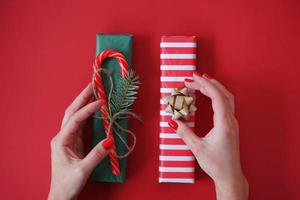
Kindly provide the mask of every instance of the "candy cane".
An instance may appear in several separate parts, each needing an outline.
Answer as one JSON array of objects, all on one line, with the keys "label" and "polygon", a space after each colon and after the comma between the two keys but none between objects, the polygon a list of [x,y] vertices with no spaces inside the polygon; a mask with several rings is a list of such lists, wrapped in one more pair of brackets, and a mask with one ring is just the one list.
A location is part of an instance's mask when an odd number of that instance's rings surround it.
[{"label": "candy cane", "polygon": [[[104,88],[102,78],[99,72],[99,70],[101,67],[105,59],[110,58],[115,58],[118,62],[120,66],[122,79],[128,75],[128,64],[126,60],[124,55],[115,50],[106,50],[101,52],[101,53],[97,55],[93,66],[95,75],[95,86],[97,95],[99,99],[103,101],[103,106],[101,106],[100,110],[102,117],[104,117],[108,115],[108,104],[107,99]],[[115,176],[119,176],[120,174],[120,167],[118,158],[116,156],[116,147],[114,144],[109,155],[112,172]],[[103,119],[103,124],[105,132],[107,137],[111,137],[113,140],[113,135],[112,130],[108,131],[110,123],[109,119]]]}]

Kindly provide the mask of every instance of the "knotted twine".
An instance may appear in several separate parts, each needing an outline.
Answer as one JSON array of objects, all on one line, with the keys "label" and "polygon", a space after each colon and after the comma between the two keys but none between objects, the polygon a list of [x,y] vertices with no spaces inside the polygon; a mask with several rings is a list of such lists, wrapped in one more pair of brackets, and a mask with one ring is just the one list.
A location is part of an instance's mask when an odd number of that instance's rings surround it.
[{"label": "knotted twine", "polygon": [[[139,120],[141,120],[139,116],[132,112],[128,111],[120,111],[116,113],[112,113],[110,107],[107,103],[111,101],[114,85],[112,77],[108,70],[101,68],[101,64],[102,64],[105,58],[112,57],[116,58],[120,65],[121,69],[122,78],[126,78],[128,75],[128,70],[127,72],[128,65],[125,59],[124,55],[115,50],[107,50],[100,53],[96,58],[94,65],[94,71],[92,80],[93,92],[96,99],[100,101],[101,105],[100,104],[101,117],[93,116],[98,119],[102,119],[106,135],[114,140],[113,133],[117,135],[122,143],[126,148],[127,152],[122,155],[117,154],[116,146],[114,145],[111,150],[109,154],[110,161],[112,169],[112,173],[116,176],[120,176],[120,171],[119,160],[126,157],[131,154],[135,146],[136,142],[136,138],[135,134],[131,131],[122,127],[117,120],[127,118],[131,116]],[[104,90],[101,74],[101,71],[108,76],[110,83],[110,89],[109,94],[107,100]],[[125,138],[120,133],[127,134],[132,137],[132,146],[128,145]]]}]

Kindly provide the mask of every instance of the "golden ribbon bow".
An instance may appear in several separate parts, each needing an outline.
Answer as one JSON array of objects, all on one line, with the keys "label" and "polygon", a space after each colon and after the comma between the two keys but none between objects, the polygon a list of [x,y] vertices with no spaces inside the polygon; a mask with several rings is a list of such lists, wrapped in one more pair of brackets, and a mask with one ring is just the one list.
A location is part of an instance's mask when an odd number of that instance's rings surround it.
[{"label": "golden ribbon bow", "polygon": [[185,87],[181,87],[183,88],[174,88],[171,90],[171,94],[172,95],[163,97],[163,101],[167,104],[167,106],[165,111],[172,114],[172,119],[174,120],[178,119],[182,117],[185,119],[188,119],[191,112],[193,112],[197,110],[197,109],[194,104],[194,98],[188,94],[188,89]]}]

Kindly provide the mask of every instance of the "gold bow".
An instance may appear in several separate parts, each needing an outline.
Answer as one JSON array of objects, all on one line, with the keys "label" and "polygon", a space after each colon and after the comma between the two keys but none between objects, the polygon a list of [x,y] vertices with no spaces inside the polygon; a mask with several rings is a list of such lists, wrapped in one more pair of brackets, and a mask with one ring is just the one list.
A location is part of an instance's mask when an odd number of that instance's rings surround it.
[{"label": "gold bow", "polygon": [[188,89],[185,87],[181,87],[183,88],[174,88],[171,90],[171,94],[172,95],[163,97],[163,101],[167,104],[166,110],[165,111],[172,114],[172,119],[174,120],[178,119],[182,117],[185,119],[188,119],[190,113],[196,111],[197,109],[194,104],[194,98],[188,94]]}]

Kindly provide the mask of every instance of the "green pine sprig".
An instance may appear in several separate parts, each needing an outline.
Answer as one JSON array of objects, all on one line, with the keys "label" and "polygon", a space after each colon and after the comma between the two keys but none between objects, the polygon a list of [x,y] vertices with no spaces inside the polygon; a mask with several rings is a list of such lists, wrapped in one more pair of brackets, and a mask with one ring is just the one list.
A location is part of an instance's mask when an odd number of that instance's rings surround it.
[{"label": "green pine sprig", "polygon": [[112,114],[119,113],[117,112],[126,111],[124,112],[130,111],[130,107],[134,102],[136,98],[136,95],[138,92],[140,82],[138,80],[139,78],[137,74],[133,70],[129,70],[128,75],[127,77],[119,79],[120,80],[116,83],[114,88],[112,94],[110,102],[110,109]]}]

